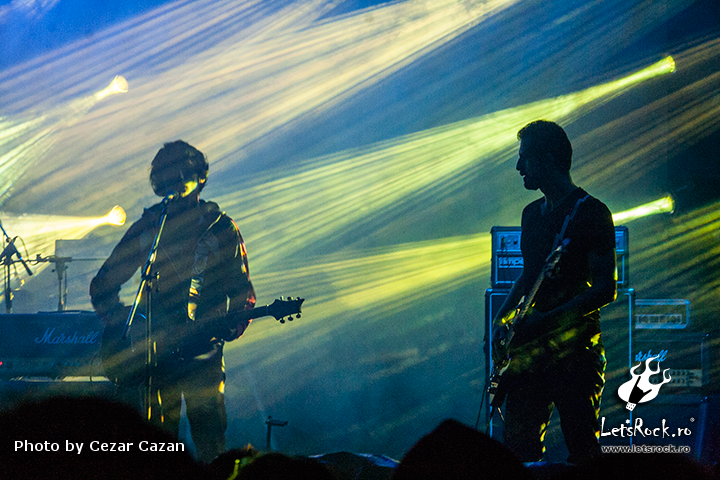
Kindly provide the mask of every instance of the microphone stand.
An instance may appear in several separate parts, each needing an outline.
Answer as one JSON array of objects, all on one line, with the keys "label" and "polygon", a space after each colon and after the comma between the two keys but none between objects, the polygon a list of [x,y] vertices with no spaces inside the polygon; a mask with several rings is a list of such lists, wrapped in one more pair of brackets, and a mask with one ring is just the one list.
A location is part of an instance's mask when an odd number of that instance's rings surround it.
[{"label": "microphone stand", "polygon": [[17,237],[11,239],[0,222],[0,228],[7,244],[0,255],[0,260],[2,260],[5,267],[5,283],[4,296],[6,309],[6,313],[9,314],[12,312],[12,290],[10,284],[10,266],[15,263],[12,259],[13,254],[17,256],[19,262],[21,262],[29,276],[33,276],[32,272],[19,251],[15,246],[14,242]]},{"label": "microphone stand", "polygon": [[150,253],[142,270],[141,281],[122,334],[122,341],[126,340],[132,326],[137,310],[142,298],[143,291],[146,291],[146,352],[144,398],[144,403],[143,407],[146,413],[148,422],[152,419],[152,371],[156,364],[156,359],[154,353],[154,343],[152,337],[152,291],[157,288],[157,284],[158,274],[152,272],[152,267],[156,259],[159,242],[167,219],[167,206],[171,198],[169,194],[163,201],[164,207],[161,214],[159,228],[152,245]]},{"label": "microphone stand", "polygon": [[80,261],[102,261],[104,258],[81,258],[65,257],[54,255],[43,257],[39,254],[37,254],[35,259],[31,261],[36,264],[43,262],[51,262],[55,264],[55,268],[53,271],[57,274],[58,282],[58,303],[57,312],[65,312],[67,309],[68,285],[68,263]]}]

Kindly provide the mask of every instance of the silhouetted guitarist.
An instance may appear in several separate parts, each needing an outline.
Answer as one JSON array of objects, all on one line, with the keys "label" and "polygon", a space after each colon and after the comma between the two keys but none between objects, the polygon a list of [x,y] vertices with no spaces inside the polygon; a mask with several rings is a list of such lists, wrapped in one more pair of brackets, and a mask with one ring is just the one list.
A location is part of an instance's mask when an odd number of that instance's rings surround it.
[{"label": "silhouetted guitarist", "polygon": [[493,322],[493,347],[499,351],[508,331],[505,323],[524,295],[528,293],[543,270],[550,252],[564,241],[567,245],[552,276],[541,283],[528,315],[513,326],[514,336],[510,348],[511,361],[503,380],[507,382],[504,441],[523,461],[541,461],[544,451],[542,440],[554,407],[558,409],[570,461],[576,464],[600,454],[598,417],[606,362],[601,337],[599,309],[616,298],[615,235],[611,213],[605,205],[574,184],[570,175],[572,148],[565,131],[556,123],[540,120],[527,125],[517,134],[520,143],[517,167],[526,189],[542,191],[543,197],[531,203],[523,209],[521,245],[524,268]]}]

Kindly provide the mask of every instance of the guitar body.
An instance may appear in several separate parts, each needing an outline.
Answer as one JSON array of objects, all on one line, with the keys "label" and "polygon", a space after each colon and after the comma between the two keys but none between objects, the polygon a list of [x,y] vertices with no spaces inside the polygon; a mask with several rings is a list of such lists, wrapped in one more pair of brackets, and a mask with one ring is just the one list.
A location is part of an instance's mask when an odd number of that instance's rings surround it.
[{"label": "guitar body", "polygon": [[[107,318],[100,350],[102,361],[106,376],[113,382],[124,385],[141,385],[151,370],[147,368],[148,360],[145,317],[137,314],[126,340],[122,336],[131,307],[127,306],[117,310],[111,318]],[[155,332],[152,364],[172,365],[173,363],[191,359],[211,351],[218,342],[234,340],[235,336],[227,318],[223,317],[205,321],[177,320],[170,332],[166,329]],[[283,324],[286,316],[291,321],[294,315],[299,319],[304,299],[290,297],[288,300],[275,300],[273,304],[235,313],[233,317],[234,323],[272,315]]]},{"label": "guitar body", "polygon": [[512,372],[527,371],[537,362],[541,362],[547,351],[541,339],[535,339],[522,345],[512,344],[515,333],[514,327],[522,323],[531,311],[535,297],[545,279],[550,277],[554,274],[561,256],[570,241],[566,239],[562,244],[552,251],[546,260],[546,264],[527,295],[523,297],[515,312],[514,316],[503,320],[508,329],[506,336],[500,343],[500,351],[493,350],[493,365],[487,391],[489,398],[489,403],[493,410],[499,409],[503,402],[507,393],[507,375]]},{"label": "guitar body", "polygon": [[507,378],[510,368],[510,364],[514,354],[510,347],[515,334],[513,325],[522,321],[522,312],[528,310],[521,307],[526,302],[524,297],[520,304],[522,305],[515,309],[515,314],[507,320],[508,330],[506,337],[500,343],[500,347],[499,351],[493,350],[493,365],[488,386],[489,403],[493,409],[499,409],[506,397],[508,385]]}]

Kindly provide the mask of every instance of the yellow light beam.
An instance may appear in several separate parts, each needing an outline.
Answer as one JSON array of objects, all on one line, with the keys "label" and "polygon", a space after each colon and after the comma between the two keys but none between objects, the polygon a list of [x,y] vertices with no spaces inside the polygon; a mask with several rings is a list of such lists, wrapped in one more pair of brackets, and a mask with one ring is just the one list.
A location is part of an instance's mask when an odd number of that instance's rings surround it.
[{"label": "yellow light beam", "polygon": [[222,156],[231,150],[227,139],[258,138],[309,111],[319,112],[333,107],[360,89],[383,80],[424,53],[448,43],[492,14],[517,2],[517,0],[492,0],[485,2],[460,2],[456,0],[437,0],[433,2],[397,2],[325,22],[319,22],[306,29],[253,42],[252,53],[244,42],[232,45],[238,56],[229,64],[227,50],[212,56],[198,68],[206,73],[203,79],[208,87],[232,81],[234,75],[248,76],[251,81],[238,86],[236,98],[252,108],[253,115],[246,114],[232,122],[218,118],[224,128],[207,129],[202,136],[207,144],[214,146]]},{"label": "yellow light beam", "polygon": [[[489,271],[491,241],[488,233],[454,237],[354,252],[345,252],[324,256],[304,258],[299,267],[260,273],[252,277],[259,290],[270,296],[291,295],[304,297],[302,323],[313,323],[312,336],[319,338],[360,314],[370,323],[405,310],[418,301],[430,301],[486,277]],[[277,334],[282,336],[282,329],[262,329],[247,340],[254,342]],[[244,339],[243,348],[249,344]],[[279,356],[290,352],[278,352]]]},{"label": "yellow light beam", "polygon": [[672,196],[667,196],[662,198],[634,208],[629,210],[613,214],[613,220],[616,224],[627,223],[633,220],[662,213],[673,213],[674,209],[674,202]]},{"label": "yellow light beam", "polygon": [[[331,108],[350,95],[382,80],[421,56],[445,44],[517,2],[513,0],[475,1],[444,0],[435,2],[415,1],[393,2],[344,16],[323,18],[334,7],[331,1],[294,2],[276,12],[255,1],[204,1],[168,5],[99,34],[90,46],[81,42],[4,74],[0,71],[0,85],[23,104],[33,97],[24,85],[37,85],[39,65],[61,71],[81,70],[84,75],[58,79],[69,91],[86,87],[89,78],[112,70],[132,71],[135,93],[122,100],[122,108],[95,113],[92,136],[84,142],[67,142],[56,159],[56,174],[47,182],[59,191],[76,178],[62,169],[105,175],[109,168],[97,158],[122,157],[127,168],[140,157],[139,153],[156,147],[156,143],[181,136],[200,139],[195,143],[213,159],[223,159],[214,166],[224,171],[245,160],[243,148],[255,140],[278,134],[278,128],[302,117],[310,111]],[[83,195],[68,200],[78,209],[91,206],[96,199]],[[88,138],[80,130],[66,135]],[[118,129],[124,138],[136,138],[138,142],[121,141]],[[144,135],[151,127],[155,136]],[[104,131],[105,139],[94,138]],[[616,24],[624,18],[612,17]]]},{"label": "yellow light beam", "polygon": [[[657,100],[642,106],[628,114],[606,123],[574,140],[573,144],[578,160],[573,170],[573,178],[581,184],[591,186],[596,185],[609,191],[610,195],[621,195],[636,184],[642,184],[655,175],[664,175],[665,159],[679,148],[696,142],[720,130],[720,104],[714,100],[720,95],[720,72],[710,71],[679,89]],[[714,38],[674,55],[675,62],[682,71],[703,68],[704,64],[720,61],[720,39]]]},{"label": "yellow light beam", "polygon": [[14,185],[28,170],[35,163],[42,160],[44,156],[57,140],[57,132],[83,117],[97,102],[110,95],[126,92],[129,87],[124,77],[116,76],[110,85],[96,94],[75,99],[57,106],[42,114],[32,116],[26,115],[24,119],[13,120],[0,118],[0,179],[0,206],[11,193]]},{"label": "yellow light beam", "polygon": [[575,118],[642,81],[672,71],[672,61],[666,59],[638,72],[612,82],[567,95],[501,111],[480,117],[316,159],[296,168],[296,173],[288,175],[285,170],[270,171],[256,180],[256,185],[220,196],[219,201],[229,212],[236,212],[248,233],[248,243],[261,245],[276,258],[285,258],[314,242],[332,239],[350,225],[364,221],[416,195],[431,195],[439,189],[447,189],[464,183],[468,169],[481,165],[489,166],[507,160],[505,153],[516,143],[516,132],[529,121],[539,118],[546,118],[563,123]]},{"label": "yellow light beam", "polygon": [[[139,142],[122,141],[115,132],[103,141],[93,142],[82,131],[66,130],[64,136],[82,136],[86,142],[65,142],[52,178],[47,180],[55,190],[63,190],[79,169],[93,176],[107,174],[107,165],[96,160],[109,156],[93,150],[112,147],[113,158],[124,156],[124,167],[139,160],[138,150],[156,148],[156,143],[179,137],[202,139],[194,143],[214,159],[236,154],[241,148],[314,110],[331,108],[358,91],[381,81],[421,56],[452,41],[493,14],[519,0],[462,1],[452,0],[394,2],[330,20],[322,19],[335,5],[327,0],[292,2],[280,9],[266,7],[259,1],[203,1],[166,6],[102,33],[91,46],[80,43],[47,58],[36,60],[46,69],[51,67],[64,71],[83,71],[83,76],[57,79],[71,91],[86,85],[88,75],[109,69],[125,71],[134,78],[133,94],[108,107],[113,113],[95,111],[92,136],[102,132],[122,130],[124,138],[136,137]],[[33,94],[26,91],[39,75],[36,69],[26,67],[0,73],[0,86],[13,96],[7,101],[15,106],[27,105]],[[96,199],[85,195],[69,200],[75,208],[90,207]],[[152,130],[151,136],[140,133]]]},{"label": "yellow light beam", "polygon": [[[121,206],[115,206],[108,214],[100,217],[87,217],[23,214],[13,214],[5,212],[0,212],[0,219],[5,229],[9,235],[20,237],[27,249],[28,256],[27,260],[41,256],[48,256],[53,254],[56,240],[61,239],[71,240],[83,238],[94,229],[102,225],[112,225],[119,226],[125,223],[125,213]],[[48,265],[43,263],[37,265],[38,272]]]},{"label": "yellow light beam", "polygon": [[[634,242],[633,253],[633,269],[636,277],[647,278],[645,287],[647,291],[668,291],[684,292],[683,297],[691,293],[694,299],[713,299],[710,305],[716,306],[717,293],[720,288],[720,280],[715,273],[720,266],[720,245],[717,241],[717,233],[720,229],[720,203],[716,203],[676,217],[669,226],[663,224],[654,235],[643,235],[640,242]],[[713,273],[711,278],[704,278],[701,284],[693,277],[703,270]],[[690,284],[692,292],[686,292]]]},{"label": "yellow light beam", "polygon": [[120,226],[124,225],[127,217],[126,213],[123,208],[118,205],[114,206],[110,211],[105,217],[105,221],[110,225],[116,226]]}]

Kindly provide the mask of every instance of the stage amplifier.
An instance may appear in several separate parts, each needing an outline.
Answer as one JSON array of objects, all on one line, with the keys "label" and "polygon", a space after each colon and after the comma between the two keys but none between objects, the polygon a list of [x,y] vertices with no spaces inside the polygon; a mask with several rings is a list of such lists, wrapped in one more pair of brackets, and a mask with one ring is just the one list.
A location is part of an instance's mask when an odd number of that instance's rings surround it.
[{"label": "stage amplifier", "polygon": [[[496,226],[491,228],[491,287],[496,289],[500,288],[509,290],[523,271],[523,261],[521,247],[521,227],[511,226]],[[629,246],[628,229],[624,226],[615,226],[615,242],[618,279],[617,284],[617,289],[628,289],[630,285],[629,276]]]},{"label": "stage amplifier", "polygon": [[0,379],[9,379],[21,377],[38,377],[61,378],[71,376],[104,376],[100,355],[100,349],[104,325],[94,312],[75,312],[52,312],[32,314],[8,314],[0,315]]}]

